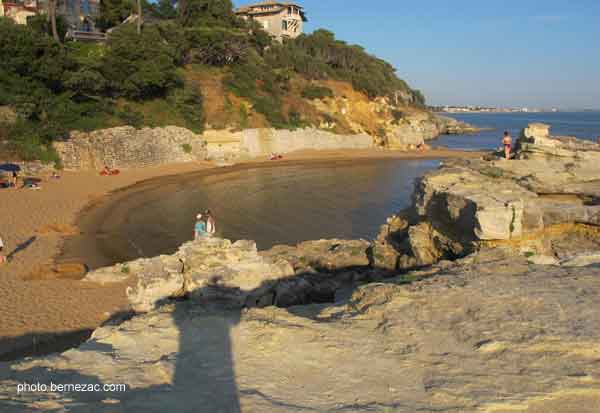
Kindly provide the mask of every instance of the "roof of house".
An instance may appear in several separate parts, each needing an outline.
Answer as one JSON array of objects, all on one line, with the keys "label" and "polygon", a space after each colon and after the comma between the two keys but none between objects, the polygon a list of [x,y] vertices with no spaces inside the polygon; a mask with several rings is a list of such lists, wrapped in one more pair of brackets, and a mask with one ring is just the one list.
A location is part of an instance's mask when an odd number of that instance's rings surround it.
[{"label": "roof of house", "polygon": [[302,6],[294,2],[284,1],[282,2],[278,1],[264,0],[266,1],[261,1],[237,8],[236,11],[241,13],[249,11],[255,7],[266,6],[277,6],[281,8],[291,6],[295,6],[302,10]]},{"label": "roof of house", "polygon": [[[278,13],[282,11],[286,8],[290,6],[294,6],[299,9],[303,20],[306,20],[305,13],[302,6],[294,2],[288,1],[275,1],[268,0],[259,2],[240,7],[235,10],[236,14],[242,14],[254,16],[259,15]],[[258,8],[262,6],[275,6],[268,10],[262,10]]]}]

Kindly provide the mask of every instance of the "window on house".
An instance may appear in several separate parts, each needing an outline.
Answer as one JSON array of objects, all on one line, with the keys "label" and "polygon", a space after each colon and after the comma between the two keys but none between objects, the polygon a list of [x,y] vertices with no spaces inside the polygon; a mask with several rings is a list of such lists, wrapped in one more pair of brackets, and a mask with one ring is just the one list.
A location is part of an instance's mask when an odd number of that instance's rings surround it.
[{"label": "window on house", "polygon": [[288,29],[288,22],[285,20],[283,20],[282,23],[282,29],[285,31],[289,30]]}]

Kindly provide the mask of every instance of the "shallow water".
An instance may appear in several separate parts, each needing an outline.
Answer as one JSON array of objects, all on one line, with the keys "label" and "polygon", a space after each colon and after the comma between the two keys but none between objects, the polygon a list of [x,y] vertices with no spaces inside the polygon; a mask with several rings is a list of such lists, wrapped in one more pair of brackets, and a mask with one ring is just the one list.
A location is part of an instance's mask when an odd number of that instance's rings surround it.
[{"label": "shallow water", "polygon": [[80,222],[84,235],[66,242],[63,259],[85,258],[85,262],[93,268],[140,257],[145,257],[174,252],[178,246],[192,238],[196,213],[210,207],[215,216],[219,235],[233,240],[242,239],[255,239],[259,249],[267,249],[276,244],[295,244],[301,241],[323,238],[373,238],[388,216],[409,205],[415,178],[438,166],[440,162],[433,160],[375,160],[355,162],[336,162],[329,165],[280,166],[229,171],[225,169],[216,173],[163,178],[125,190],[87,211]]}]

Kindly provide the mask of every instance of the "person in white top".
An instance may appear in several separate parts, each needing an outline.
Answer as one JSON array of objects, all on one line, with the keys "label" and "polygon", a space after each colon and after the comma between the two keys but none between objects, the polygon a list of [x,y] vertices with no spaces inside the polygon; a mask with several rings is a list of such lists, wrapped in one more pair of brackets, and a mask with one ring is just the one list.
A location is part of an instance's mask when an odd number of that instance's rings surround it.
[{"label": "person in white top", "polygon": [[206,231],[209,236],[214,236],[216,232],[216,226],[215,221],[210,210],[206,210],[203,214],[204,218],[206,221]]},{"label": "person in white top", "polygon": [[0,264],[4,264],[2,263],[6,262],[6,258],[4,255],[4,244],[2,239],[0,235]]}]

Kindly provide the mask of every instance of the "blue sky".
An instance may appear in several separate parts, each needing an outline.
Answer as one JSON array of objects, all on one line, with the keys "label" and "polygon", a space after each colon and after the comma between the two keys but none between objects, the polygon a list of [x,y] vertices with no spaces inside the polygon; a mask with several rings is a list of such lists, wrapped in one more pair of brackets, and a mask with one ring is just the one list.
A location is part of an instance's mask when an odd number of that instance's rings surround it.
[{"label": "blue sky", "polygon": [[[408,81],[411,86],[422,90],[431,104],[467,104],[509,106],[577,108],[600,108],[600,0],[520,0],[434,0],[424,1],[380,0],[297,0],[306,9],[309,19],[306,29],[310,31],[323,27],[335,32],[338,38],[364,46],[369,52],[387,60],[397,68],[399,76]],[[234,0],[236,5],[249,3],[244,0]]]}]

